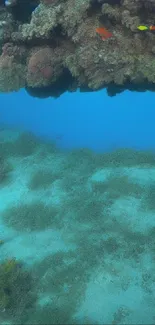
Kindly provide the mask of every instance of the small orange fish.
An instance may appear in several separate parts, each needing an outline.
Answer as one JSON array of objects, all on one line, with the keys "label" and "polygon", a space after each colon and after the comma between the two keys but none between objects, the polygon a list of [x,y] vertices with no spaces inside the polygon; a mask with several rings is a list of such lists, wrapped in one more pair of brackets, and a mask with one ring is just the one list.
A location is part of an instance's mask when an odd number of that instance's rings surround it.
[{"label": "small orange fish", "polygon": [[98,33],[101,37],[102,40],[106,40],[108,38],[113,36],[114,35],[105,28],[103,27],[99,27],[97,28],[96,29],[96,33]]},{"label": "small orange fish", "polygon": [[149,28],[150,30],[155,31],[155,26],[153,25],[152,24]]}]

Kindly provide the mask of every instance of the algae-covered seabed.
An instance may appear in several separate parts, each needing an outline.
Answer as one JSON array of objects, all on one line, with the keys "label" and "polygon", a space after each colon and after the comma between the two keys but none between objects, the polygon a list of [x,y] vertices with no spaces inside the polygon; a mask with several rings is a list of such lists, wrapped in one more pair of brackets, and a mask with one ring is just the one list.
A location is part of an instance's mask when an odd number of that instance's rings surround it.
[{"label": "algae-covered seabed", "polygon": [[[44,143],[30,134],[23,134],[16,130],[3,129],[0,136],[0,213],[0,264],[15,257],[31,275],[33,279],[31,289],[35,297],[33,302],[19,311],[18,303],[20,296],[14,303],[14,308],[10,313],[8,304],[0,310],[0,318],[1,324],[120,324],[154,324],[155,320],[155,193],[155,154],[151,152],[140,152],[124,149],[105,154],[96,154],[86,149],[67,152],[60,151],[52,144]],[[13,290],[8,288],[3,291],[9,296],[13,295]]]}]

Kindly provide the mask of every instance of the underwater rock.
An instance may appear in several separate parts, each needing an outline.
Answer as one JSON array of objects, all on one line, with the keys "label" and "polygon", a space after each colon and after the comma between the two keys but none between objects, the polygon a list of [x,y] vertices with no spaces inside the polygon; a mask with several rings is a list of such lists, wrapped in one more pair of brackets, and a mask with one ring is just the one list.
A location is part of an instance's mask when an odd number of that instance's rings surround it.
[{"label": "underwater rock", "polygon": [[[104,88],[112,89],[112,95],[125,89],[142,90],[155,89],[155,30],[148,27],[154,25],[155,2],[151,0],[121,0],[37,0],[9,0],[0,2],[0,44],[1,48],[0,63],[0,92],[7,92],[26,87],[26,89],[32,89],[31,93],[37,95],[37,88],[42,89],[43,97],[54,95],[50,87],[56,86],[56,93],[61,93],[60,89],[72,91],[79,88],[83,91],[88,90],[93,91]],[[70,81],[65,84],[65,77],[63,88],[61,81],[59,86],[59,82],[67,72],[70,76]],[[148,26],[147,30],[139,30],[138,27],[142,25]],[[111,94],[111,90],[107,93]]]}]

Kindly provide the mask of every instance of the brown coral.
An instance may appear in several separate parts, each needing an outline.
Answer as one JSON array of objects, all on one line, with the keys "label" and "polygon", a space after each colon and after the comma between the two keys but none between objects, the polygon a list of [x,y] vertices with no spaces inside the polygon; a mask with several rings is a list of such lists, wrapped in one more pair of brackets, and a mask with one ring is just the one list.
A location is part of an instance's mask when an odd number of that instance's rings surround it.
[{"label": "brown coral", "polygon": [[31,55],[28,62],[27,81],[28,85],[34,87],[44,86],[48,85],[53,82],[59,77],[60,73],[59,65],[58,67],[57,64],[57,59],[52,49],[48,47],[44,48],[39,49]]},{"label": "brown coral", "polygon": [[25,72],[25,66],[22,64],[15,62],[13,57],[11,56],[5,56],[1,55],[0,58],[0,90],[4,92],[8,92],[22,88],[25,86],[25,76],[24,78]]}]

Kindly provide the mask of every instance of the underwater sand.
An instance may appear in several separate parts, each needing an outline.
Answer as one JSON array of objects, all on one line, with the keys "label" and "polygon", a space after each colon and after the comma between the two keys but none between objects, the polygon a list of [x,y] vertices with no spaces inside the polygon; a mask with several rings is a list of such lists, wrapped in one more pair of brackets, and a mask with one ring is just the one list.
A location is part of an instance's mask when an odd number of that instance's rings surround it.
[{"label": "underwater sand", "polygon": [[0,136],[0,156],[10,167],[4,181],[0,182],[0,240],[4,241],[0,248],[0,263],[4,263],[6,259],[15,258],[23,263],[24,267],[32,274],[35,280],[34,289],[36,299],[29,312],[25,309],[18,317],[16,310],[11,318],[7,310],[0,310],[0,316],[1,324],[14,324],[14,318],[18,324],[82,324],[154,324],[155,320],[154,302],[155,298],[155,165],[155,154],[150,152],[138,152],[124,149],[102,155],[94,153],[86,149],[68,152],[59,151],[53,144],[44,143],[29,134],[22,134],[17,130],[2,130]]}]

